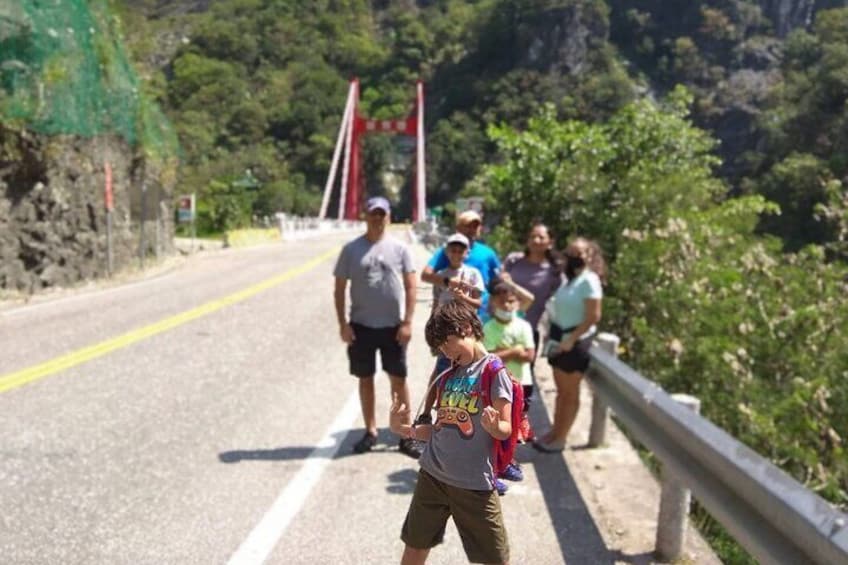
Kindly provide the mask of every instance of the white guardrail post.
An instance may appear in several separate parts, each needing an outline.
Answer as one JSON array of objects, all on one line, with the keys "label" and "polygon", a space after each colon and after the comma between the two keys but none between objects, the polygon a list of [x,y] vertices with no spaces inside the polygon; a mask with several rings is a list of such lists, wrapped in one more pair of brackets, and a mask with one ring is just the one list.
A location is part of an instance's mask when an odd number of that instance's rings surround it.
[{"label": "white guardrail post", "polygon": [[[609,411],[608,406],[599,393],[592,387],[593,396],[592,394],[591,419],[588,443],[590,447],[599,447],[603,445],[605,440],[607,425],[609,418]],[[601,332],[596,338],[595,342],[605,351],[617,358],[620,338],[614,334]]]},{"label": "white guardrail post", "polygon": [[[658,559],[665,562],[671,562],[679,558],[682,553],[688,522],[691,499],[691,491],[681,482],[670,468],[663,466],[661,473],[661,496],[657,527],[655,551]],[[671,397],[680,404],[696,413],[700,413],[700,400],[692,396],[684,394],[672,394]]]}]

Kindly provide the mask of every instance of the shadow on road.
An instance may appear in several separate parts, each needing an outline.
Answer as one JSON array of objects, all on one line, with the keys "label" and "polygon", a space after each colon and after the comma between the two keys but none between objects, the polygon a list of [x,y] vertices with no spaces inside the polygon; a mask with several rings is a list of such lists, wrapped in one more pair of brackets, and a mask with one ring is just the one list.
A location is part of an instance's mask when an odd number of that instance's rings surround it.
[{"label": "shadow on road", "polygon": [[[247,449],[224,451],[217,454],[220,462],[229,464],[244,461],[283,461],[303,459],[310,457],[331,457],[335,460],[351,456],[365,456],[365,454],[357,454],[353,452],[353,446],[365,432],[363,427],[334,434],[334,445],[325,447],[311,446],[287,446],[264,449]],[[377,444],[369,454],[391,454],[403,456],[397,450],[398,437],[386,429],[379,431]],[[337,450],[333,454],[333,448],[337,442],[341,442]]]},{"label": "shadow on road", "polygon": [[[635,564],[650,563],[650,555],[625,555],[620,552],[611,552],[607,547],[577,487],[575,480],[561,455],[540,453],[528,446],[523,446],[517,451],[516,458],[524,465],[532,465],[539,483],[551,522],[564,560],[568,563],[612,564],[616,561]],[[218,454],[219,462],[229,464],[245,461],[284,461],[302,459],[310,457],[330,457],[337,459],[358,455],[351,450],[365,431],[362,427],[335,434],[334,444],[326,447],[308,446],[288,446],[266,449],[253,449],[225,451]],[[407,495],[414,491],[418,473],[417,468],[397,470],[387,475],[388,483],[386,491],[391,494]],[[397,437],[386,429],[379,432],[377,445],[369,454],[389,454],[405,458],[397,450]],[[536,429],[541,430],[549,428],[550,420],[542,403],[537,401],[531,405],[531,419]],[[335,441],[342,443],[335,451]]]},{"label": "shadow on road", "polygon": [[[564,559],[566,563],[613,564],[617,558],[607,547],[578,489],[575,481],[562,455],[541,453],[527,445],[517,451],[517,459],[524,465],[533,465],[551,521]],[[541,431],[550,427],[550,420],[544,405],[538,400],[531,404],[530,417],[535,429]]]},{"label": "shadow on road", "polygon": [[385,490],[391,494],[396,494],[405,495],[414,493],[418,475],[417,469],[404,469],[390,473],[387,477],[390,483]]},{"label": "shadow on road", "polygon": [[219,461],[223,463],[236,463],[247,460],[274,461],[281,461],[307,458],[316,448],[312,447],[297,446],[295,447],[285,447],[270,449],[236,450],[222,452],[218,454]]},{"label": "shadow on road", "polygon": [[635,554],[628,554],[624,553],[620,550],[617,550],[611,554],[615,563],[629,563],[635,565],[651,565],[656,562],[656,558],[653,552],[647,552]]}]

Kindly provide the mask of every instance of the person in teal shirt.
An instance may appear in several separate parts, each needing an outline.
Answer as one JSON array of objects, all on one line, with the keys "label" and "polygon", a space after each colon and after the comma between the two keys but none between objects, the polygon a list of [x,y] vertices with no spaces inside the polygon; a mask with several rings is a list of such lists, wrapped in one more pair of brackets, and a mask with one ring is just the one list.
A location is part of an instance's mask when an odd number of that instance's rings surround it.
[{"label": "person in teal shirt", "polygon": [[544,452],[558,452],[564,449],[567,437],[579,410],[581,381],[590,361],[589,350],[601,316],[601,305],[606,268],[600,248],[597,244],[584,238],[577,238],[570,242],[565,251],[565,274],[568,280],[555,293],[549,308],[550,328],[544,352],[553,370],[557,393],[553,423],[551,429],[532,445],[537,449]]}]

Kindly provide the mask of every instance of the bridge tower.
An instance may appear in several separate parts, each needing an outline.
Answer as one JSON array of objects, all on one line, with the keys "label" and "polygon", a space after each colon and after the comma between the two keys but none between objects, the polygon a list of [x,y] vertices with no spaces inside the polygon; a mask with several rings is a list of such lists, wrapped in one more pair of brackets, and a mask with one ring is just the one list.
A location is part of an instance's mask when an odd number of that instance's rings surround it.
[{"label": "bridge tower", "polygon": [[405,118],[389,120],[377,120],[364,117],[359,114],[359,81],[355,77],[350,83],[347,99],[329,173],[325,186],[320,213],[322,219],[327,216],[329,203],[338,170],[339,161],[343,154],[342,174],[338,213],[338,219],[359,220],[364,189],[364,177],[362,169],[361,146],[362,136],[375,133],[415,136],[416,144],[415,179],[413,186],[413,222],[423,221],[426,216],[426,197],[424,114],[424,102],[423,83],[419,80],[416,85],[416,101],[414,111]]}]

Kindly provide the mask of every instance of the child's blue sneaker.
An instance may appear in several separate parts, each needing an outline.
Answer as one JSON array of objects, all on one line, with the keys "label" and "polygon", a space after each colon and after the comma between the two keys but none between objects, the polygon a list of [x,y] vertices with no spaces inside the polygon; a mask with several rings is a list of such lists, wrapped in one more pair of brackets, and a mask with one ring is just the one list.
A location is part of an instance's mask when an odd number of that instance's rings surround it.
[{"label": "child's blue sneaker", "polygon": [[503,471],[498,477],[509,481],[518,482],[522,481],[524,477],[523,472],[520,467],[517,463],[509,463]]},{"label": "child's blue sneaker", "polygon": [[508,490],[508,486],[504,482],[497,478],[495,478],[493,482],[495,488],[500,496],[504,496]]}]

